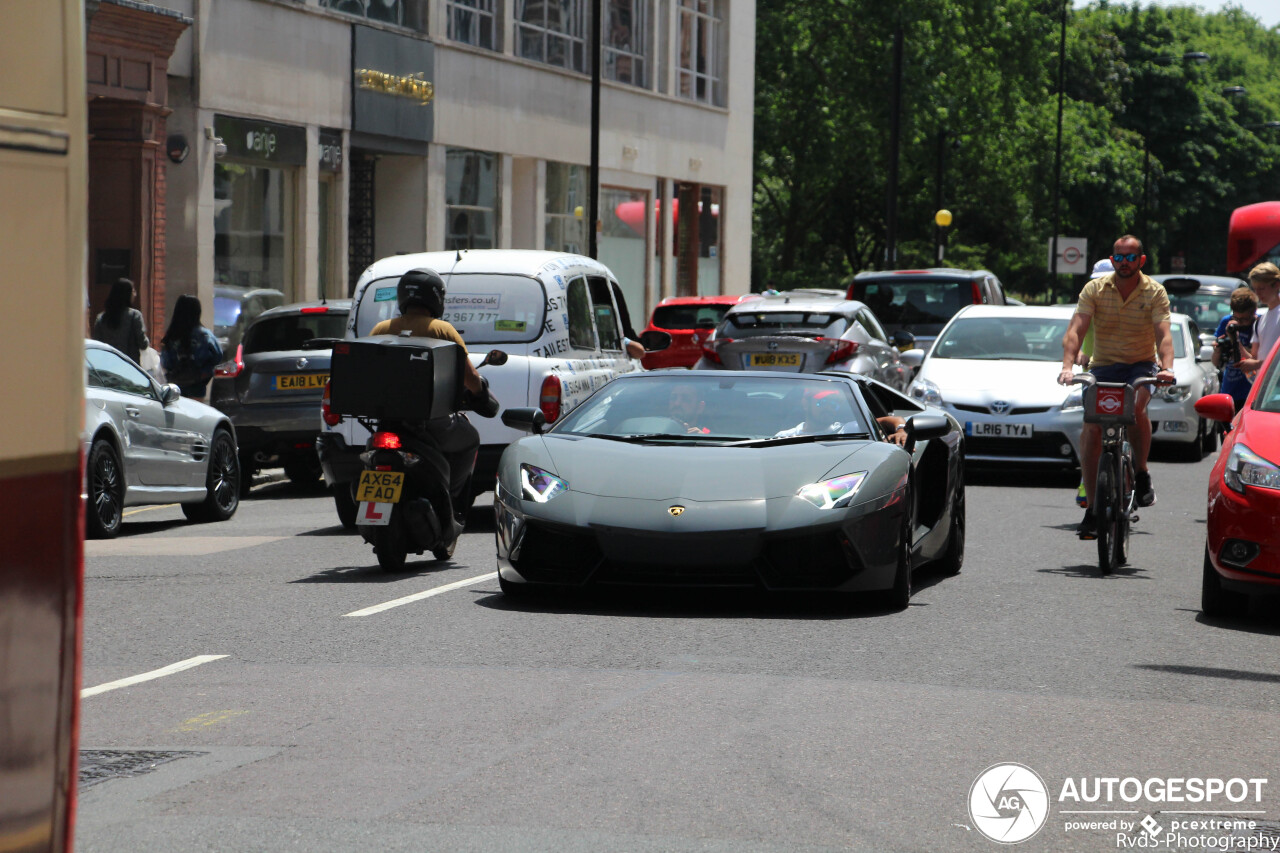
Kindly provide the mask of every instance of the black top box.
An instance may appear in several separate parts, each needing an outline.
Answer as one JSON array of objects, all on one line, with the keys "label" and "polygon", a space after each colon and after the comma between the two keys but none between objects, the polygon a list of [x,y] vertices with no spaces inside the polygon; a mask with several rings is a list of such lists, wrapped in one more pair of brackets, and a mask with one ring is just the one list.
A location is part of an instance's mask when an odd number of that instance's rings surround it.
[{"label": "black top box", "polygon": [[330,409],[337,414],[392,420],[428,420],[445,416],[457,411],[461,408],[465,357],[462,350],[454,342],[427,338],[385,335],[340,342],[333,347],[331,362]]}]

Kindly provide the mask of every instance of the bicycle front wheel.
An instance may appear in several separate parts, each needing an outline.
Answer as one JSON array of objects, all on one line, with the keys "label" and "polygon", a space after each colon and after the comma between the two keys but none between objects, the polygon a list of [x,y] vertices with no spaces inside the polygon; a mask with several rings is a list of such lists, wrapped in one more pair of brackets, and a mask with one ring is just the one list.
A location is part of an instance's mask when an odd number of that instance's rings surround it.
[{"label": "bicycle front wheel", "polygon": [[1116,565],[1116,553],[1117,539],[1123,534],[1119,527],[1122,512],[1120,491],[1113,455],[1104,452],[1100,458],[1094,496],[1095,507],[1094,511],[1097,528],[1097,547],[1100,573],[1104,576],[1111,574]]},{"label": "bicycle front wheel", "polygon": [[1114,548],[1114,566],[1127,565],[1130,540],[1131,519],[1135,504],[1135,471],[1131,455],[1126,454],[1121,460],[1120,470],[1122,474],[1117,505],[1120,509],[1120,517],[1118,521],[1118,531]]}]

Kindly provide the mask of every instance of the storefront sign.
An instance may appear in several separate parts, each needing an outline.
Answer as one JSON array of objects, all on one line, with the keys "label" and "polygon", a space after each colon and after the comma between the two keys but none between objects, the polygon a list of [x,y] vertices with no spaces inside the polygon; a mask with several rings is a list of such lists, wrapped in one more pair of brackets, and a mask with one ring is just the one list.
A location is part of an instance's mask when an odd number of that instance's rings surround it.
[{"label": "storefront sign", "polygon": [[366,134],[410,143],[426,143],[432,139],[434,110],[434,47],[427,41],[358,25],[353,27],[353,72],[352,89],[353,109],[352,130],[362,137],[362,145],[367,145]]},{"label": "storefront sign", "polygon": [[342,171],[342,132],[338,130],[323,129],[319,130],[319,140],[320,156],[319,167],[322,172],[338,173]]},{"label": "storefront sign", "polygon": [[214,122],[215,133],[227,146],[227,158],[293,165],[304,165],[306,156],[306,132],[304,128],[262,121],[215,115]]}]

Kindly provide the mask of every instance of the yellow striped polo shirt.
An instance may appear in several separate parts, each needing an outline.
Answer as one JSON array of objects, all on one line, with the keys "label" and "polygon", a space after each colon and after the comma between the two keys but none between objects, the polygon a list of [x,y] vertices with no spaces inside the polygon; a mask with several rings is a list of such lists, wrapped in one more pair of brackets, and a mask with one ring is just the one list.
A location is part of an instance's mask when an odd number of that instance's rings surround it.
[{"label": "yellow striped polo shirt", "polygon": [[1091,328],[1094,332],[1094,346],[1090,367],[1121,363],[1158,362],[1154,325],[1170,320],[1170,303],[1164,287],[1145,274],[1141,274],[1140,281],[1127,300],[1122,300],[1114,281],[1114,273],[1087,282],[1078,299],[1076,313],[1091,317]]}]

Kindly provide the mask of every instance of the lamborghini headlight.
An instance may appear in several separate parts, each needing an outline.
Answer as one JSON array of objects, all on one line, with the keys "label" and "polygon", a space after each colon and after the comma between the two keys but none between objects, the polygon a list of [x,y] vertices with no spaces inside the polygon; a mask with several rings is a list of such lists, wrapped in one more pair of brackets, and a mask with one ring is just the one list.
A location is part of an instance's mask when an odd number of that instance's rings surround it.
[{"label": "lamborghini headlight", "polygon": [[1236,444],[1228,457],[1223,474],[1226,484],[1236,492],[1243,494],[1247,485],[1263,488],[1280,490],[1280,467],[1264,459],[1242,444]]},{"label": "lamborghini headlight", "polygon": [[867,472],[863,471],[826,480],[804,486],[796,494],[820,509],[842,508],[848,505],[867,476]]},{"label": "lamborghini headlight", "polygon": [[526,463],[521,463],[520,470],[522,498],[544,504],[568,489],[568,483],[552,473]]},{"label": "lamborghini headlight", "polygon": [[941,405],[943,401],[939,387],[934,383],[926,379],[916,378],[908,388],[908,394],[915,399],[927,405]]},{"label": "lamborghini headlight", "polygon": [[1080,385],[1072,386],[1061,406],[1061,411],[1074,411],[1083,409],[1083,398],[1084,386]]},{"label": "lamborghini headlight", "polygon": [[1188,385],[1177,385],[1164,388],[1157,392],[1164,401],[1171,403],[1175,403],[1182,402],[1188,399],[1191,393],[1191,387]]}]

